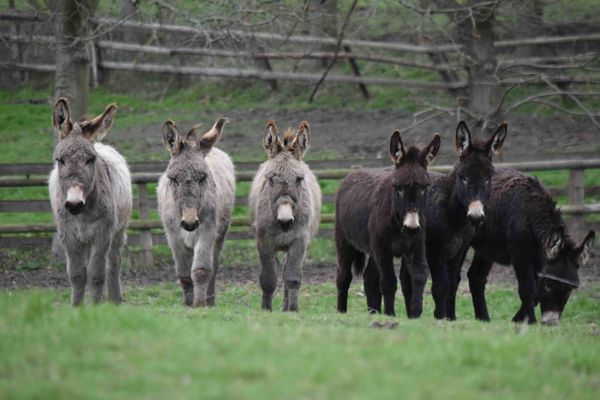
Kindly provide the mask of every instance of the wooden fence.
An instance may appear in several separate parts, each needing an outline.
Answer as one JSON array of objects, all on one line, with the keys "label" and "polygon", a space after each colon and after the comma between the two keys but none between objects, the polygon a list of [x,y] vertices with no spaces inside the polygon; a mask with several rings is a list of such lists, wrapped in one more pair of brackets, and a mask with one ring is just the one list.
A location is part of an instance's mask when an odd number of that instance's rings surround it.
[{"label": "wooden fence", "polygon": [[[600,195],[600,186],[584,188],[584,170],[600,168],[600,159],[580,160],[542,161],[497,164],[497,168],[511,168],[523,171],[568,170],[570,174],[568,188],[550,188],[550,192],[555,196],[568,196],[569,204],[561,207],[562,212],[569,215],[569,224],[572,230],[580,232],[586,229],[585,215],[596,213],[600,213],[600,203],[592,204],[585,204],[585,195]],[[129,228],[131,232],[129,244],[140,246],[144,265],[152,265],[152,245],[166,243],[160,221],[149,217],[151,211],[156,209],[156,198],[149,193],[148,185],[156,183],[165,167],[165,163],[135,163],[131,165],[132,172],[132,182],[136,186],[138,195],[134,202],[137,207],[138,218],[132,221]],[[0,247],[48,246],[52,239],[48,234],[55,231],[55,224],[0,224]],[[0,188],[36,187],[47,186],[47,175],[52,166],[46,164],[0,165]],[[310,164],[319,179],[342,179],[354,168],[360,166],[379,167],[386,164],[380,160],[345,160],[343,161],[317,161]],[[49,200],[0,200],[0,212],[21,212],[46,213],[51,212]],[[248,239],[253,237],[246,217],[233,218],[229,239]],[[236,177],[238,181],[252,181],[258,163],[238,163]],[[320,223],[325,224],[319,232],[320,236],[332,236],[331,225],[334,221],[334,214],[323,214]],[[452,166],[432,166],[431,171],[446,172],[451,171]],[[247,205],[248,200],[246,196],[237,196],[235,205]],[[323,204],[334,203],[334,195],[324,195]],[[341,168],[330,168],[335,165]]]},{"label": "wooden fence", "polygon": [[[271,33],[230,30],[216,31],[190,26],[154,23],[104,18],[96,18],[95,23],[105,27],[105,31],[123,28],[143,32],[163,32],[177,36],[188,35],[191,39],[186,46],[172,45],[151,45],[147,43],[131,43],[109,40],[103,35],[87,42],[91,60],[92,80],[95,84],[98,80],[98,70],[110,70],[237,79],[265,80],[276,87],[276,81],[281,80],[316,83],[322,79],[329,82],[359,85],[364,96],[368,97],[367,85],[387,85],[424,90],[454,90],[464,88],[469,84],[465,79],[430,81],[419,81],[377,76],[363,76],[356,61],[396,65],[445,73],[451,71],[457,72],[463,69],[460,57],[455,57],[462,50],[461,46],[453,43],[433,45],[349,39],[341,41],[341,52],[323,51],[321,45],[335,46],[337,39],[302,35],[283,35]],[[521,46],[542,46],[589,43],[592,50],[549,57],[513,58],[510,54],[499,56],[499,67],[515,65],[534,66],[542,68],[557,68],[557,64],[566,69],[594,61],[598,56],[596,44],[600,41],[600,32],[573,35],[536,37],[496,41],[494,45],[500,51]],[[323,73],[274,70],[269,61],[275,60],[334,59],[349,61],[353,75],[332,73],[324,77]],[[0,32],[0,39],[10,46],[55,46],[55,40],[53,36],[18,34],[11,32]],[[0,67],[18,70],[50,73],[55,71],[55,64],[20,59],[0,62]],[[583,76],[548,76],[548,80],[554,83],[583,84],[600,83],[600,75],[587,73]],[[251,59],[258,61],[260,68],[252,68],[227,65],[216,67],[206,65],[207,58]],[[0,19],[17,24],[47,21],[47,16],[0,12]],[[167,58],[167,62],[139,62],[139,55],[169,56],[197,56],[191,65],[182,65]],[[205,47],[209,38],[228,38],[237,43],[252,43],[255,51],[230,47]],[[499,85],[538,85],[538,80],[527,78],[507,76],[499,81]],[[134,54],[133,60],[128,61],[110,59],[106,51]],[[445,53],[449,58],[448,63],[433,63],[427,55]],[[278,51],[264,51],[259,44],[272,43]],[[290,50],[283,49],[283,44],[296,45]]]}]

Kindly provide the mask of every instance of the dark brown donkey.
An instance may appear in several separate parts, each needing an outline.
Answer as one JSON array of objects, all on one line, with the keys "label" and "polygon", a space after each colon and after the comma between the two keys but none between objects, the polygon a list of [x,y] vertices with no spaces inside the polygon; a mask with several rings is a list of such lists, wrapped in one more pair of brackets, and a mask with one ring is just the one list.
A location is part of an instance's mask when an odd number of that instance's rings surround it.
[{"label": "dark brown donkey", "polygon": [[423,293],[427,278],[427,265],[425,261],[424,217],[427,188],[430,182],[426,166],[435,158],[440,146],[440,136],[435,134],[430,144],[423,148],[412,146],[405,150],[399,132],[395,130],[390,141],[390,153],[396,169],[390,171],[359,170],[348,175],[341,184],[336,196],[335,238],[338,261],[337,279],[338,299],[337,310],[346,313],[348,292],[352,277],[352,264],[358,276],[364,268],[365,256],[370,256],[364,279],[369,312],[381,312],[381,299],[383,294],[385,315],[395,315],[394,305],[397,282],[393,261],[394,256],[406,258],[413,287],[411,299],[406,301],[408,317],[417,318],[421,315]]},{"label": "dark brown donkey", "polygon": [[490,321],[485,298],[485,287],[489,272],[494,262],[505,265],[512,264],[518,281],[518,293],[522,303],[520,308],[513,318],[514,322],[536,322],[534,307],[539,301],[542,314],[542,322],[546,324],[556,324],[561,316],[572,290],[579,286],[578,270],[583,266],[589,257],[595,236],[595,231],[590,231],[582,242],[576,244],[569,236],[560,212],[549,193],[536,178],[526,176],[516,171],[507,169],[495,170],[492,180],[492,194],[489,204],[486,208],[486,219],[478,231],[472,243],[475,253],[468,275],[476,319]]},{"label": "dark brown donkey", "polygon": [[[491,178],[494,170],[492,162],[493,156],[499,152],[507,135],[507,126],[504,122],[487,141],[472,141],[470,132],[465,122],[460,121],[456,130],[456,147],[460,157],[453,170],[446,175],[432,174],[432,183],[429,189],[427,208],[426,244],[427,248],[427,261],[431,273],[432,285],[432,293],[435,303],[434,317],[438,319],[455,319],[455,294],[459,283],[462,261],[477,228],[485,219],[484,207],[489,200],[491,193]],[[402,267],[400,277],[403,293],[410,291],[410,281],[406,279]]]}]

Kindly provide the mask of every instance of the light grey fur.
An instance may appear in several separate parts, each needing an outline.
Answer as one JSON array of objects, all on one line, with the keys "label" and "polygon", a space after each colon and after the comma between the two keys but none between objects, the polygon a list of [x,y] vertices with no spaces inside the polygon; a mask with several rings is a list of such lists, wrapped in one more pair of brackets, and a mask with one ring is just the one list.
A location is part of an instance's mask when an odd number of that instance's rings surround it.
[{"label": "light grey fur", "polygon": [[[277,286],[277,264],[276,255],[279,250],[286,253],[283,263],[284,295],[283,311],[298,311],[298,292],[302,282],[302,268],[308,244],[319,228],[321,201],[321,192],[316,177],[302,159],[310,144],[310,129],[307,123],[303,122],[298,131],[287,130],[283,144],[278,138],[275,125],[271,120],[267,127],[263,144],[270,158],[260,166],[253,180],[249,198],[250,220],[256,234],[258,251],[261,264],[261,270],[259,280],[263,293],[262,308],[272,310],[272,298]],[[293,203],[293,222],[285,228],[278,221],[278,206],[282,203]]]},{"label": "light grey fur", "polygon": [[[102,301],[104,284],[106,279],[109,300],[119,304],[122,300],[120,280],[121,260],[121,253],[126,240],[126,228],[130,218],[132,206],[131,180],[126,160],[111,146],[95,142],[104,136],[111,123],[116,109],[115,105],[108,106],[104,113],[92,120],[83,120],[75,123],[71,121],[68,103],[63,99],[59,99],[55,106],[53,115],[54,127],[60,137],[54,153],[56,161],[49,178],[49,193],[59,238],[67,253],[67,269],[72,288],[72,305],[78,305],[83,301],[86,283],[90,281],[90,293],[94,304]],[[67,209],[68,193],[73,187],[77,188],[84,205],[76,216]]]},{"label": "light grey fur", "polygon": [[[171,160],[165,172],[160,178],[157,190],[158,209],[174,259],[176,270],[182,286],[184,304],[191,306],[213,306],[215,302],[215,286],[219,257],[231,220],[231,216],[235,199],[235,182],[234,165],[227,154],[213,146],[219,139],[223,125],[227,120],[222,118],[218,120],[210,131],[198,139],[194,128],[183,138],[172,121],[167,121],[163,129],[163,141],[171,154]],[[198,227],[189,232],[183,228],[183,222],[192,222],[195,217]]]}]

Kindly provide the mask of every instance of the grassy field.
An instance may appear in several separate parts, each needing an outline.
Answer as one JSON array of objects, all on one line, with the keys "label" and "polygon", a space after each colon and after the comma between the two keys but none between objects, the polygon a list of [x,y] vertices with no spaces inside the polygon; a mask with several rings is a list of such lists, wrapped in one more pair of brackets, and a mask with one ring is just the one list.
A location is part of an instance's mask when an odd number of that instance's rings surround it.
[{"label": "grassy field", "polygon": [[517,297],[512,289],[497,287],[489,292],[493,323],[480,323],[473,320],[470,301],[464,294],[458,301],[459,322],[435,322],[432,317],[432,299],[427,295],[424,317],[417,321],[406,320],[402,311],[396,329],[373,329],[373,321],[390,322],[389,317],[367,316],[358,285],[352,288],[349,315],[335,314],[335,289],[330,283],[302,288],[300,314],[259,311],[260,292],[254,287],[229,287],[219,295],[217,308],[211,309],[187,309],[180,305],[179,288],[172,283],[159,286],[125,290],[126,303],[118,308],[108,304],[73,309],[69,307],[69,290],[21,290],[0,293],[0,398],[229,398],[236,399],[259,398],[382,398],[533,399],[596,398],[600,384],[599,308],[596,287],[579,291],[571,301],[559,327],[517,326],[508,322],[517,307]]}]

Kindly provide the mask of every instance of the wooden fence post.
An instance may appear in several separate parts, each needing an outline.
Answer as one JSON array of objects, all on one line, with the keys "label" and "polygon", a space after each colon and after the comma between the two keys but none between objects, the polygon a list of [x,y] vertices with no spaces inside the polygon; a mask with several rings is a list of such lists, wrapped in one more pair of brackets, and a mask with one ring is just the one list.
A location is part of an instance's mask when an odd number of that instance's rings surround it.
[{"label": "wooden fence post", "polygon": [[[569,205],[584,205],[584,169],[570,169],[569,190],[568,189],[569,196]],[[585,228],[585,215],[580,213],[575,213],[570,215],[569,220],[571,234],[578,232],[583,232]]]},{"label": "wooden fence post", "polygon": [[[144,267],[150,267],[153,265],[152,246],[152,238],[150,229],[140,229],[139,241],[142,257],[142,262]],[[139,183],[138,185],[139,219],[143,220],[147,220],[149,216],[149,210],[148,191],[145,183]]]}]

